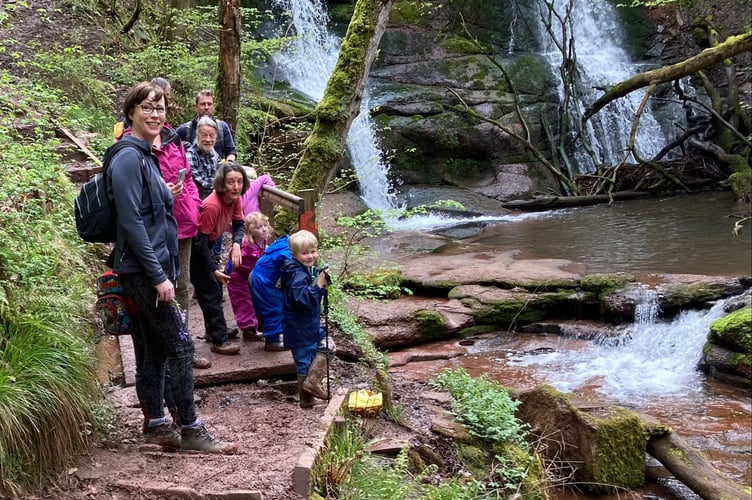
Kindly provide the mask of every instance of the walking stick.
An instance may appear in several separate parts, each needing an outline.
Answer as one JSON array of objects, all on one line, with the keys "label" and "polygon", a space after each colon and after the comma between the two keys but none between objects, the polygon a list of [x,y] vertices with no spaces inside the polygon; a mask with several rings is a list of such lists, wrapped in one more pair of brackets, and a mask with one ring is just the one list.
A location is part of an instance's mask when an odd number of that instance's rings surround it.
[{"label": "walking stick", "polygon": [[330,363],[329,340],[329,323],[328,318],[329,310],[328,287],[324,291],[323,302],[324,320],[325,334],[326,362],[326,376],[327,386],[327,399],[331,399],[330,380]]}]

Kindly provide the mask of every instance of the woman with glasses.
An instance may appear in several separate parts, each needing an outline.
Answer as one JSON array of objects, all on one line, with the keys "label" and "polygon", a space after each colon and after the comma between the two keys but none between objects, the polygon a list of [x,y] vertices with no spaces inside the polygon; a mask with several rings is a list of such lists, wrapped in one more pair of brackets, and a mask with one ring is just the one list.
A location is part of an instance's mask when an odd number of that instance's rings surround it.
[{"label": "woman with glasses", "polygon": [[[144,347],[144,363],[137,364],[136,385],[137,395],[149,418],[144,430],[146,441],[167,448],[229,454],[238,448],[234,445],[217,441],[208,433],[196,414],[194,403],[192,361],[194,346],[180,310],[176,305],[174,284],[178,268],[178,229],[173,213],[173,194],[163,180],[152,147],[164,124],[166,109],[163,88],[150,82],[140,82],[129,91],[123,104],[123,115],[132,132],[120,140],[133,147],[124,148],[114,156],[107,171],[108,187],[112,194],[117,217],[117,239],[112,257],[113,271],[118,274],[123,291],[136,304],[134,341],[138,340]],[[170,370],[170,383],[179,419],[180,432],[164,418],[163,400],[166,365]]]},{"label": "woman with glasses", "polygon": [[[152,152],[157,158],[162,177],[174,198],[173,211],[178,227],[179,274],[176,283],[176,299],[186,316],[186,324],[188,320],[190,297],[189,291],[192,239],[196,236],[198,215],[201,200],[191,167],[188,161],[182,141],[166,120],[160,132],[152,144]],[[163,89],[167,116],[174,107],[171,101],[171,84],[163,77],[155,77],[150,82]],[[211,367],[211,363],[207,358],[194,354],[192,367],[202,369]],[[167,390],[165,397],[166,401],[172,413],[175,408]],[[126,128],[116,140],[131,134],[131,128]]]}]

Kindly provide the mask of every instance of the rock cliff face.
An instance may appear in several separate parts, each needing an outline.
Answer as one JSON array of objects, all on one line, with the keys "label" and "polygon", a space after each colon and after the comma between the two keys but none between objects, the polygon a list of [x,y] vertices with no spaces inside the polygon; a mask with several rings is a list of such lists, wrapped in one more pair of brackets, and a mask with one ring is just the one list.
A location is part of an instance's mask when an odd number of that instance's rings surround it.
[{"label": "rock cliff face", "polygon": [[[396,2],[392,12],[392,23],[382,39],[379,57],[370,75],[372,115],[380,128],[381,146],[389,156],[393,174],[408,184],[442,183],[471,188],[487,196],[501,200],[520,197],[537,190],[543,190],[554,181],[510,132],[525,137],[544,151],[548,148],[543,123],[555,116],[558,103],[556,83],[545,59],[540,56],[530,20],[525,17],[532,7],[529,3],[507,4],[502,2],[460,1],[449,0],[422,12],[409,9],[408,2]],[[476,120],[460,110],[465,107],[499,124]],[[526,117],[527,130],[520,126],[517,111]]]},{"label": "rock cliff face", "polygon": [[[501,201],[528,197],[533,193],[559,188],[556,180],[512,134],[527,140],[548,158],[552,156],[549,138],[555,131],[559,116],[558,79],[544,58],[536,35],[540,1],[505,2],[444,0],[427,6],[418,2],[394,1],[390,25],[380,44],[380,55],[370,73],[371,114],[379,128],[380,142],[399,184],[447,184],[466,188]],[[744,30],[737,12],[749,12],[749,0],[724,0],[717,6],[701,5],[679,11],[655,9],[618,9],[619,22],[627,33],[627,50],[634,59],[665,65],[699,52],[703,47],[691,38],[694,19],[710,19],[719,26],[719,39]],[[752,96],[749,73],[740,72],[741,99]],[[488,118],[485,122],[471,117],[465,109]],[[519,116],[524,117],[525,126],[521,126]]]}]

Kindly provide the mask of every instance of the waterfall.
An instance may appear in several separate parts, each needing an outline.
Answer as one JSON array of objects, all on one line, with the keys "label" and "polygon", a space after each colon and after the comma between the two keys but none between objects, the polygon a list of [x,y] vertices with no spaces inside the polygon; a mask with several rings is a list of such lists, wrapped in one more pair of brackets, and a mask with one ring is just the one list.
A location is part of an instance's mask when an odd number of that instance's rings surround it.
[{"label": "waterfall", "polygon": [[[282,10],[289,15],[290,26],[288,36],[297,35],[296,41],[286,51],[274,57],[275,67],[293,88],[317,102],[321,100],[328,80],[336,64],[341,41],[327,30],[329,21],[325,6],[321,0],[273,0],[273,6]],[[357,178],[361,197],[366,205],[371,209],[384,210],[396,207],[396,198],[388,178],[388,166],[382,161],[382,153],[377,143],[369,113],[368,91],[365,89],[359,114],[351,125],[347,140],[348,153]]]},{"label": "waterfall", "polygon": [[631,401],[645,397],[668,395],[684,395],[701,389],[702,374],[696,369],[711,323],[725,314],[722,301],[705,311],[684,311],[670,321],[660,321],[655,292],[646,289],[639,296],[642,301],[636,305],[635,322],[624,329],[619,336],[610,340],[599,339],[583,350],[571,351],[559,351],[539,356],[527,356],[514,362],[519,365],[534,366],[550,380],[550,384],[563,391],[575,391],[582,386],[595,385],[601,393],[620,401]]},{"label": "waterfall", "polygon": [[[603,89],[625,80],[642,70],[632,62],[624,49],[623,36],[618,22],[619,18],[612,3],[602,0],[572,0],[571,18],[565,27],[568,38],[573,37],[576,55],[578,80],[575,84],[575,97],[572,105],[580,109],[568,109],[571,124],[579,123],[583,108],[589,107],[603,93]],[[593,148],[594,153],[601,163],[613,165],[624,159],[633,119],[644,95],[644,91],[635,91],[611,103],[588,120],[585,133]],[[641,117],[635,141],[638,154],[645,159],[653,158],[666,143],[666,139],[648,104]],[[558,76],[563,55],[556,45],[568,44],[570,40],[561,40],[562,27],[554,19],[552,32],[557,39],[553,41],[542,20],[547,11],[542,6],[539,28],[539,33],[545,56]],[[593,171],[595,166],[583,147],[579,147],[575,154],[575,167],[582,173]],[[553,7],[562,17],[567,11],[568,0],[554,0]],[[559,82],[559,95],[564,98],[564,82]],[[575,131],[570,131],[574,137]]]}]

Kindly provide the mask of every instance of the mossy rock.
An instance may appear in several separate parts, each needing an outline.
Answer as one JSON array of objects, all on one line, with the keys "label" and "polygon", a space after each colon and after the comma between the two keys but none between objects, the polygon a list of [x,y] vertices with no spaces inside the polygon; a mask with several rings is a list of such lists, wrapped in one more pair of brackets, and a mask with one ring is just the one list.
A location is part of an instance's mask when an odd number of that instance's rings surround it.
[{"label": "mossy rock", "polygon": [[626,273],[614,273],[612,274],[596,274],[584,276],[581,280],[580,283],[582,289],[594,293],[601,299],[608,294],[622,288],[630,283],[634,283],[636,279],[633,275]]},{"label": "mossy rock", "polygon": [[642,486],[646,480],[644,462],[646,450],[645,432],[641,420],[637,414],[620,408],[607,406],[596,402],[580,400],[574,395],[562,393],[549,385],[542,385],[519,396],[521,403],[517,410],[517,417],[531,426],[530,441],[541,441],[543,453],[550,459],[563,463],[574,471],[574,481],[587,486],[591,493],[611,493],[620,489],[632,489]]},{"label": "mossy rock", "polygon": [[357,295],[363,295],[394,299],[401,295],[401,272],[397,269],[372,269],[368,271],[350,274],[344,278],[341,284],[343,288]]},{"label": "mossy rock", "polygon": [[752,307],[746,307],[741,309],[734,311],[725,316],[714,321],[710,326],[710,332],[708,340],[719,345],[727,347],[739,353],[748,354],[752,353]]},{"label": "mossy rock", "polygon": [[546,492],[547,488],[546,471],[540,456],[536,454],[531,455],[530,451],[512,443],[493,443],[491,446],[491,452],[495,460],[500,462],[504,465],[504,469],[512,468],[515,476],[523,474],[524,478],[518,487],[518,492],[523,499],[540,500],[550,498]]},{"label": "mossy rock", "polygon": [[440,339],[446,336],[449,332],[445,319],[440,312],[431,310],[420,310],[415,313],[415,319],[418,326],[419,337],[421,341],[426,341]]},{"label": "mossy rock", "polygon": [[748,200],[752,199],[752,169],[748,168],[746,170],[742,170],[734,173],[729,176],[728,181],[737,199],[744,200]]}]

